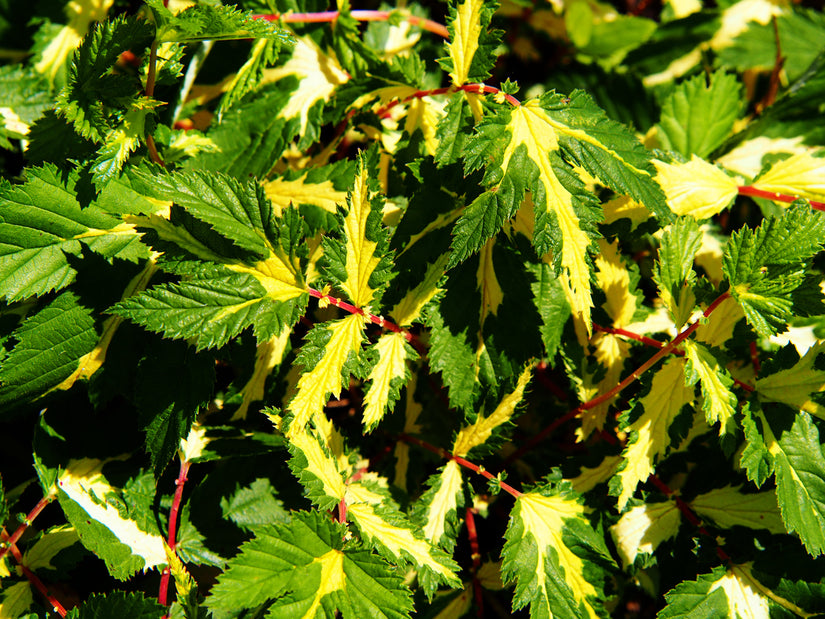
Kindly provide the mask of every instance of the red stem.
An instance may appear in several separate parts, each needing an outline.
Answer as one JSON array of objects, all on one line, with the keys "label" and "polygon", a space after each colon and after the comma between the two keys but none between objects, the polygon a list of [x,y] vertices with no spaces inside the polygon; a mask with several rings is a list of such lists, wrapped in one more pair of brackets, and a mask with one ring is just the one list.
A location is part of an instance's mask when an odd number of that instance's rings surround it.
[{"label": "red stem", "polygon": [[486,478],[499,484],[500,488],[515,498],[521,497],[523,493],[497,478],[484,468],[469,461],[461,457],[454,455],[448,451],[430,444],[425,441],[409,435],[405,433],[401,433],[398,438],[406,442],[420,446],[448,460],[452,460],[464,467]]},{"label": "red stem", "polygon": [[477,617],[483,617],[483,599],[481,585],[477,575],[479,569],[481,565],[481,557],[477,531],[475,523],[475,510],[472,508],[467,508],[465,514],[465,519],[471,551],[471,557],[473,562],[472,571],[473,588],[477,609]]},{"label": "red stem", "polygon": [[0,533],[0,538],[6,545],[6,547],[11,553],[29,582],[39,591],[55,611],[62,617],[67,616],[67,611],[59,601],[50,593],[48,589],[35,573],[30,570],[23,562],[23,557],[16,543],[12,542],[4,527]]},{"label": "red stem", "polygon": [[324,293],[310,287],[307,292],[311,296],[327,302],[348,312],[366,317],[369,321],[393,332],[402,334],[408,342],[413,342],[413,336],[411,333],[380,316],[365,312],[364,310],[342,300]]},{"label": "red stem", "polygon": [[[327,12],[305,13],[254,15],[253,17],[270,21],[279,21],[283,23],[311,23],[334,22],[339,16],[339,11],[325,11]],[[403,19],[416,26],[445,38],[449,38],[449,32],[445,26],[435,21],[410,15],[402,15]],[[388,21],[392,12],[388,11],[360,10],[350,11],[350,16],[359,21]]]},{"label": "red stem", "polygon": [[[749,185],[745,186],[738,186],[738,193],[741,195],[764,198],[769,200],[787,203],[791,203],[801,198],[796,196],[761,190]],[[825,202],[807,200],[811,206],[816,210],[825,211]]]},{"label": "red stem", "polygon": [[[181,506],[184,487],[187,480],[188,471],[190,467],[190,462],[182,459],[178,477],[175,482],[176,488],[169,517],[167,543],[170,549],[174,552],[176,545],[176,533],[178,518]],[[168,592],[169,583],[171,572],[168,566],[162,572],[158,598],[159,603],[163,606],[167,606]]]},{"label": "red stem", "polygon": [[693,511],[689,505],[670,488],[655,474],[651,474],[648,479],[657,489],[667,496],[675,501],[677,507],[688,522],[695,526],[700,533],[710,538],[716,545],[716,552],[720,559],[726,562],[730,562],[730,557],[719,544],[715,537],[705,528],[701,520]]},{"label": "red stem", "polygon": [[45,507],[55,499],[56,494],[49,493],[41,499],[29,513],[25,520],[9,538],[5,540],[5,544],[0,549],[0,560],[4,557],[11,547],[13,547]]}]

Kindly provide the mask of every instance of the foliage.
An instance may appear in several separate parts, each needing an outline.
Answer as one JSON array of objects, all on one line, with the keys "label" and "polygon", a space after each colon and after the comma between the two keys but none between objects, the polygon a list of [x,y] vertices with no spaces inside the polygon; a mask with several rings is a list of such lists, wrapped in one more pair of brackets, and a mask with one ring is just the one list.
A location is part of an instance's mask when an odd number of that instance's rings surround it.
[{"label": "foliage", "polygon": [[166,617],[409,617],[509,616],[810,617],[825,612],[825,359],[822,248],[825,243],[825,17],[804,2],[628,3],[463,0],[377,11],[299,1],[247,0],[236,7],[213,2],[76,0],[0,6],[0,31],[9,40],[0,69],[0,432],[1,618],[55,614],[79,618]]}]

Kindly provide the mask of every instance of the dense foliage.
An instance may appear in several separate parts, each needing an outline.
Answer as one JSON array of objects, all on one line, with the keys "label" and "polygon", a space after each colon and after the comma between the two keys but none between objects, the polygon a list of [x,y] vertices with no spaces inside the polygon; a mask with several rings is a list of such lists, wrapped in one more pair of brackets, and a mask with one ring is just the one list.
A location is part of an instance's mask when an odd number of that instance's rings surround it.
[{"label": "dense foliage", "polygon": [[367,9],[308,0],[247,0],[235,8],[210,1],[0,0],[0,146],[3,158],[0,201],[0,619],[54,615],[83,618],[168,617],[497,617],[810,617],[825,612],[825,346],[821,251],[825,239],[825,17],[816,6],[775,0],[632,2],[618,7],[593,0],[475,0]]}]

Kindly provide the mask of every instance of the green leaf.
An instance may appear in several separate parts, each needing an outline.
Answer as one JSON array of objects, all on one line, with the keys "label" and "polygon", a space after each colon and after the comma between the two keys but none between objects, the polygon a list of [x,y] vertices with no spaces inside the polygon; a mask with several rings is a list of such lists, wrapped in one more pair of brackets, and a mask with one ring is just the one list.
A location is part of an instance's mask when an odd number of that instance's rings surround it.
[{"label": "green leaf", "polygon": [[156,619],[165,609],[154,598],[146,598],[142,593],[114,591],[107,594],[93,594],[79,606],[71,609],[66,616],[70,619],[122,619],[126,617],[137,619]]},{"label": "green leaf", "polygon": [[722,144],[729,135],[741,110],[741,87],[735,75],[722,72],[717,72],[710,75],[698,75],[680,84],[668,97],[664,102],[660,121],[658,126],[660,138],[663,148],[675,151],[687,158],[694,154],[702,158],[706,157]]},{"label": "green leaf", "polygon": [[243,12],[232,6],[205,4],[198,4],[188,7],[176,15],[166,8],[162,0],[147,0],[146,4],[153,10],[157,29],[156,40],[160,42],[193,42],[209,40],[254,39],[266,39],[275,41],[280,45],[290,44],[293,40],[290,34],[267,20],[254,18],[252,12]]},{"label": "green leaf", "polygon": [[784,326],[793,309],[792,293],[805,279],[805,261],[822,248],[825,238],[825,216],[800,201],[787,208],[780,216],[766,219],[755,231],[745,228],[731,235],[723,257],[723,271],[731,286],[731,295],[740,303],[749,323],[762,337],[768,337]]},{"label": "green leaf", "polygon": [[[798,534],[809,553],[814,557],[825,553],[825,457],[822,452],[818,430],[807,413],[801,412],[796,415],[790,428],[785,430],[775,440],[770,434],[766,435],[768,450],[774,459],[777,489],[777,497],[782,514],[782,518],[789,532]],[[771,426],[771,434],[775,432]]]},{"label": "green leaf", "polygon": [[695,581],[684,581],[664,595],[668,605],[657,614],[657,619],[698,619],[702,617],[727,617],[727,596],[722,588],[711,589],[715,580],[724,573],[724,568],[716,568],[712,573],[702,575]]},{"label": "green leaf", "polygon": [[553,360],[561,343],[564,327],[570,315],[570,309],[560,279],[553,274],[552,269],[548,264],[543,262],[535,267],[536,279],[531,286],[534,297],[534,302],[541,317],[541,336],[547,358]]},{"label": "green leaf", "polygon": [[238,102],[248,93],[256,89],[260,84],[263,78],[265,69],[277,60],[280,51],[281,41],[263,38],[254,43],[248,59],[232,79],[221,101],[217,116],[222,117],[225,112]]},{"label": "green leaf", "polygon": [[118,257],[134,260],[149,255],[133,230],[93,206],[81,209],[76,197],[77,175],[71,174],[64,180],[53,165],[37,168],[28,168],[26,181],[21,185],[14,186],[0,181],[0,297],[8,301],[14,301],[62,289],[71,284],[77,271],[69,264],[68,256],[79,256],[84,245],[107,258]]},{"label": "green leaf", "polygon": [[273,599],[268,616],[287,619],[323,617],[333,619],[338,611],[346,619],[375,616],[397,619],[408,617],[412,606],[409,592],[398,575],[381,558],[363,550],[355,543],[343,543],[344,529],[317,512],[300,512],[295,514],[290,522],[259,529],[253,539],[242,546],[239,554],[229,561],[227,570],[219,577],[205,603],[216,619],[235,616],[239,609],[254,608]]},{"label": "green leaf", "polygon": [[677,328],[681,328],[689,318],[693,311],[696,303],[693,287],[696,279],[693,263],[702,241],[702,234],[694,218],[682,218],[672,225],[667,227],[662,235],[659,256],[654,272],[654,278],[659,287],[660,295]]}]

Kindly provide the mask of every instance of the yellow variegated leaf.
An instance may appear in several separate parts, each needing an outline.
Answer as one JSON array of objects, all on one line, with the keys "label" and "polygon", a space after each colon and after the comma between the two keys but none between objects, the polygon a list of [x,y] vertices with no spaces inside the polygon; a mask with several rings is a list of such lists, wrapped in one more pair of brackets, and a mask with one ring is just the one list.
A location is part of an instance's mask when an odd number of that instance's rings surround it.
[{"label": "yellow variegated leaf", "polygon": [[770,615],[769,600],[761,591],[762,587],[751,574],[751,564],[744,564],[731,567],[724,576],[712,584],[709,593],[719,588],[723,589],[727,597],[728,615],[731,619],[769,619]]},{"label": "yellow variegated leaf", "polygon": [[428,97],[411,99],[408,103],[404,129],[410,136],[417,130],[421,131],[427,153],[434,156],[438,146],[438,141],[436,137],[436,130],[439,122],[443,116],[443,109],[445,104],[440,104]]},{"label": "yellow variegated leaf", "polygon": [[769,490],[764,492],[743,494],[740,487],[726,486],[695,497],[690,504],[694,511],[701,516],[709,519],[721,527],[743,526],[755,529],[766,529],[772,533],[783,534],[788,531],[783,523],[777,501],[775,490]]},{"label": "yellow variegated leaf", "polygon": [[776,163],[753,183],[753,187],[765,191],[791,195],[806,198],[812,200],[825,200],[825,157],[816,157],[806,152],[793,155],[789,158]]},{"label": "yellow variegated leaf", "polygon": [[812,394],[825,391],[825,372],[817,368],[817,359],[825,350],[825,342],[820,341],[815,345],[792,367],[775,373],[756,381],[756,390],[760,398],[764,401],[770,401],[783,403],[799,410],[804,410],[825,420],[825,407],[813,400]]},{"label": "yellow variegated leaf", "polygon": [[633,230],[640,224],[648,220],[651,216],[650,211],[644,205],[628,196],[620,196],[603,204],[605,223],[609,224],[624,218],[630,219],[632,228]]},{"label": "yellow variegated leaf", "polygon": [[305,614],[301,615],[301,619],[311,619],[315,618],[321,606],[321,602],[322,598],[336,591],[345,591],[346,587],[346,576],[344,570],[344,553],[338,550],[332,549],[325,554],[314,559],[312,563],[319,563],[321,567],[320,585],[313,595],[311,603]]},{"label": "yellow variegated leaf", "polygon": [[25,614],[34,601],[31,586],[27,580],[9,585],[5,585],[2,591],[2,601],[0,601],[0,619],[18,619]]},{"label": "yellow variegated leaf", "polygon": [[[631,345],[627,339],[610,333],[598,333],[590,340],[594,349],[594,357],[605,370],[604,377],[590,389],[592,379],[589,375],[585,379],[586,396],[588,400],[613,388],[619,381],[624,368],[624,362],[629,356]],[[581,441],[587,438],[592,432],[603,428],[610,405],[615,401],[617,396],[610,399],[593,408],[586,410],[581,416],[581,425],[576,431],[577,440]]]},{"label": "yellow variegated leaf", "polygon": [[[378,505],[385,501],[386,497],[365,486],[362,482],[362,478],[354,482],[351,481],[347,484],[345,496],[345,502],[349,505],[360,503],[365,503],[374,505]],[[386,488],[386,483],[380,484]],[[383,482],[386,481],[382,478],[378,478]],[[376,474],[372,474],[374,478],[378,476]]]},{"label": "yellow variegated leaf", "polygon": [[92,22],[104,20],[114,0],[72,0],[63,8],[69,21],[51,41],[43,52],[34,67],[37,72],[46,76],[50,81],[54,81],[60,71],[88,31],[89,27]]},{"label": "yellow variegated leaf", "polygon": [[427,508],[423,530],[425,538],[437,544],[445,533],[446,522],[449,512],[457,510],[458,498],[462,488],[462,477],[460,467],[454,460],[450,460],[443,468],[439,476],[438,490]]},{"label": "yellow variegated leaf", "polygon": [[438,285],[444,274],[450,254],[441,254],[428,268],[423,278],[415,288],[406,294],[390,312],[399,326],[408,326],[420,318],[421,309],[441,290]]},{"label": "yellow variegated leaf", "polygon": [[433,619],[456,619],[466,616],[471,609],[474,596],[472,582],[464,582],[462,591],[456,596],[451,599],[449,603],[440,610],[437,615],[433,615]]},{"label": "yellow variegated leaf", "polygon": [[166,555],[164,547],[164,539],[159,535],[147,532],[139,528],[134,520],[124,518],[115,506],[104,501],[106,496],[116,490],[106,481],[101,472],[106,461],[85,458],[80,460],[72,460],[58,479],[58,487],[87,513],[90,518],[102,524],[123,544],[127,546],[134,555],[141,557],[144,561],[143,569],[146,570],[166,563]]},{"label": "yellow variegated leaf", "polygon": [[309,110],[319,101],[327,102],[337,88],[349,80],[349,75],[342,69],[333,52],[328,54],[321,50],[313,40],[308,37],[297,37],[292,56],[283,66],[264,70],[263,83],[274,82],[289,76],[296,76],[299,81],[298,88],[290,96],[288,103],[278,113],[279,117],[287,119],[300,117],[301,124],[300,135],[305,135]]},{"label": "yellow variegated leaf", "polygon": [[264,181],[262,185],[267,196],[272,203],[276,215],[281,216],[282,211],[287,208],[304,204],[316,206],[332,214],[337,214],[337,206],[345,204],[346,200],[346,192],[335,189],[333,182],[327,179],[319,183],[310,183],[306,182],[307,173],[293,181],[280,178]]},{"label": "yellow variegated leaf", "polygon": [[639,554],[652,554],[660,543],[675,536],[681,523],[681,513],[673,500],[664,502],[645,504],[634,507],[624,514],[616,524],[610,527],[610,532],[614,540],[619,554],[625,567],[632,565]]},{"label": "yellow variegated leaf", "polygon": [[722,24],[715,34],[710,43],[711,47],[717,51],[732,44],[734,38],[749,27],[749,22],[756,22],[764,25],[769,23],[773,17],[778,17],[787,11],[788,2],[784,0],[741,0],[728,6],[722,13]]},{"label": "yellow variegated leaf", "polygon": [[809,147],[804,146],[802,137],[786,138],[772,138],[762,136],[744,141],[735,148],[716,160],[716,163],[736,173],[752,179],[763,169],[763,159],[766,155],[778,153],[799,154],[811,151]]},{"label": "yellow variegated leaf", "polygon": [[479,266],[476,274],[477,280],[477,286],[481,294],[481,298],[479,324],[483,326],[486,317],[491,314],[496,315],[499,307],[503,301],[504,297],[503,292],[496,276],[493,260],[493,250],[495,243],[494,238],[487,241],[482,247],[479,253]]},{"label": "yellow variegated leaf", "polygon": [[717,167],[694,155],[689,162],[669,164],[655,159],[654,164],[658,172],[656,179],[665,193],[669,207],[677,215],[691,216],[698,220],[706,219],[728,207],[738,193],[737,183]]},{"label": "yellow variegated leaf", "polygon": [[585,493],[592,489],[597,485],[608,481],[615,474],[623,458],[619,455],[615,456],[606,456],[598,466],[591,468],[583,468],[578,476],[569,480],[574,490],[578,493]]},{"label": "yellow variegated leaf", "polygon": [[[417,374],[412,372],[410,381],[407,386],[406,396],[405,421],[403,432],[409,435],[415,434],[421,431],[421,426],[417,423],[418,419],[423,411],[421,404],[415,400],[414,395],[416,390]],[[394,452],[396,463],[393,484],[398,487],[406,490],[407,485],[407,471],[409,466],[410,456],[410,447],[408,443],[404,441],[397,441]]]},{"label": "yellow variegated leaf", "polygon": [[524,535],[533,534],[538,550],[537,570],[542,573],[536,575],[540,587],[544,587],[545,580],[544,569],[548,548],[553,548],[557,554],[559,564],[563,570],[565,582],[571,590],[576,601],[584,604],[591,619],[599,619],[588,599],[597,596],[596,588],[584,578],[584,561],[563,542],[563,531],[566,520],[581,518],[584,513],[584,507],[575,501],[556,496],[548,497],[535,493],[525,493],[516,500],[520,505],[520,517],[524,525]]},{"label": "yellow variegated leaf", "polygon": [[653,464],[658,457],[666,452],[670,444],[668,428],[684,406],[694,401],[694,388],[685,386],[685,359],[670,358],[655,375],[649,392],[639,400],[644,412],[626,429],[638,433],[634,441],[627,446],[623,454],[626,465],[618,474],[622,489],[618,501],[619,511],[623,510],[627,502],[634,492],[638,483],[646,480],[653,471]]},{"label": "yellow variegated leaf", "polygon": [[265,384],[273,369],[281,364],[286,353],[291,333],[290,329],[284,329],[281,333],[258,345],[253,373],[241,391],[243,398],[241,404],[232,416],[232,420],[245,419],[249,408],[252,402],[263,400]]},{"label": "yellow variegated leaf", "polygon": [[328,323],[322,328],[330,333],[329,338],[325,345],[324,352],[317,364],[307,372],[303,373],[297,384],[297,392],[287,408],[295,416],[286,435],[291,438],[296,432],[302,432],[305,425],[315,416],[321,416],[329,393],[338,398],[342,388],[341,372],[350,354],[358,354],[364,337],[365,318],[359,314],[352,314],[342,319]]},{"label": "yellow variegated leaf", "polygon": [[618,246],[618,240],[611,243],[604,239],[598,239],[599,254],[595,259],[597,285],[605,292],[606,300],[602,306],[613,321],[613,327],[623,327],[630,324],[637,309],[638,300],[635,294],[630,290],[630,273],[621,258]]},{"label": "yellow variegated leaf", "polygon": [[388,333],[381,336],[374,347],[379,356],[378,361],[366,379],[371,383],[364,397],[363,425],[368,429],[374,427],[381,419],[388,408],[391,389],[393,380],[404,378],[407,372],[406,362],[407,354],[404,335],[400,333]]},{"label": "yellow variegated leaf", "polygon": [[334,458],[326,452],[314,435],[305,429],[294,431],[290,437],[290,444],[299,450],[307,460],[307,465],[304,470],[319,479],[322,483],[325,494],[340,501],[345,496],[346,488],[344,481]]},{"label": "yellow variegated leaf", "polygon": [[718,286],[723,278],[722,262],[723,254],[723,248],[722,243],[718,237],[711,232],[711,228],[707,223],[699,227],[702,233],[702,243],[695,257],[696,264],[704,269],[709,280],[714,284]]},{"label": "yellow variegated leaf", "polygon": [[447,43],[450,57],[453,62],[453,70],[450,74],[453,85],[460,86],[466,83],[473,58],[477,50],[482,29],[481,20],[481,11],[484,5],[484,0],[464,0],[456,9],[456,18],[453,24],[454,31],[453,40]]},{"label": "yellow variegated leaf", "polygon": [[377,243],[368,239],[366,235],[367,220],[371,210],[367,166],[362,164],[359,168],[349,200],[349,207],[344,223],[346,238],[346,281],[342,283],[342,287],[354,304],[359,307],[367,306],[372,299],[374,291],[369,286],[370,277],[380,261],[380,257],[375,254]]},{"label": "yellow variegated leaf", "polygon": [[377,514],[373,506],[365,503],[358,503],[348,507],[348,517],[354,520],[364,536],[378,542],[387,549],[398,559],[408,557],[418,566],[425,566],[453,586],[460,586],[460,582],[452,570],[435,560],[433,556],[434,547],[425,539],[416,537],[410,529],[395,526],[386,521]]},{"label": "yellow variegated leaf", "polygon": [[716,307],[705,323],[700,324],[695,333],[695,339],[709,346],[719,347],[732,337],[734,326],[745,316],[740,305],[733,297],[728,297]]},{"label": "yellow variegated leaf", "polygon": [[211,440],[206,435],[207,428],[196,422],[192,426],[186,438],[180,441],[179,455],[182,461],[189,462],[196,458],[198,458],[202,455],[205,448]]},{"label": "yellow variegated leaf", "polygon": [[524,369],[518,379],[517,384],[513,392],[505,396],[496,408],[493,413],[486,417],[480,414],[474,424],[462,428],[455,440],[452,452],[455,456],[465,457],[471,449],[485,443],[490,437],[494,429],[504,423],[510,421],[517,406],[523,399],[525,390],[532,376],[532,371],[535,364],[531,363],[528,367]]},{"label": "yellow variegated leaf", "polygon": [[730,389],[732,381],[718,361],[703,345],[691,340],[684,341],[685,357],[689,363],[689,368],[696,376],[700,382],[704,401],[703,405],[709,425],[720,421],[720,436],[732,429],[733,420],[737,399]]},{"label": "yellow variegated leaf", "polygon": [[590,327],[590,309],[592,305],[590,286],[590,271],[586,258],[590,239],[581,228],[580,221],[573,207],[572,196],[561,183],[552,168],[548,152],[558,150],[558,130],[589,143],[594,143],[593,138],[581,131],[568,129],[554,120],[542,109],[538,101],[532,100],[514,109],[508,126],[513,136],[505,151],[501,167],[505,171],[517,148],[523,144],[527,150],[527,156],[539,167],[539,179],[545,190],[547,209],[555,213],[562,236],[562,253],[561,262],[570,291],[573,309],[582,314],[589,333]]},{"label": "yellow variegated leaf", "polygon": [[40,569],[56,569],[50,562],[60,551],[73,545],[79,541],[79,537],[76,530],[72,527],[68,526],[61,526],[53,529],[44,534],[32,547],[27,550],[23,557],[23,564],[33,571]]}]

